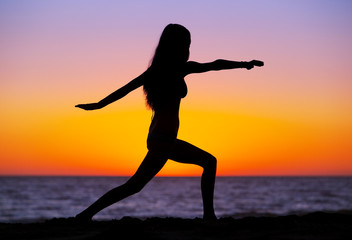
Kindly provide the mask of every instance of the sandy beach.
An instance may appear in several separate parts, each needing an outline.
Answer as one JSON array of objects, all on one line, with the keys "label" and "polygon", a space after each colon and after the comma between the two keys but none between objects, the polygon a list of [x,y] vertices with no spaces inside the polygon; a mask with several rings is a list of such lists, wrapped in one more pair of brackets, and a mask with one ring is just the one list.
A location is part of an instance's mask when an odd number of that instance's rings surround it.
[{"label": "sandy beach", "polygon": [[233,239],[332,239],[352,239],[352,212],[337,212],[333,213],[319,212],[315,212],[301,216],[295,215],[271,217],[247,217],[239,219],[229,218],[222,218],[214,222],[207,222],[200,219],[160,218],[148,218],[144,220],[129,217],[125,217],[120,220],[102,221],[94,221],[86,223],[80,223],[71,218],[63,219],[53,219],[42,222],[34,223],[0,223],[0,234],[2,240],[9,239],[121,239]]}]

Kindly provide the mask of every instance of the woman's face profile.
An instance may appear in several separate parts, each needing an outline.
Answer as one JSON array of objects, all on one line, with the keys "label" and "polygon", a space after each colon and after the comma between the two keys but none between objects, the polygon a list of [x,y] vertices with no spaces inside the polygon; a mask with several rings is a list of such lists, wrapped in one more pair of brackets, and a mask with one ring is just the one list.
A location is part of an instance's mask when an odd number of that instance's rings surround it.
[{"label": "woman's face profile", "polygon": [[190,41],[188,42],[181,42],[178,48],[177,49],[177,54],[179,54],[180,60],[181,61],[184,63],[188,61],[190,54]]},{"label": "woman's face profile", "polygon": [[187,62],[189,58],[190,54],[189,46],[187,47],[185,47],[183,53],[183,58],[182,58],[184,62]]}]

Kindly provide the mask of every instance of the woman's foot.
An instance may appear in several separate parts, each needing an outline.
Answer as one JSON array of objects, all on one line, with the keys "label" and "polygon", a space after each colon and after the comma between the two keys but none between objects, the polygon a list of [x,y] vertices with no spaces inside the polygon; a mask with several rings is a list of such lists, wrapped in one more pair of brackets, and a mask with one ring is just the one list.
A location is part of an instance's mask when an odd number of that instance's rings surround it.
[{"label": "woman's foot", "polygon": [[214,214],[204,214],[203,216],[203,220],[210,221],[216,221],[217,219],[216,215]]},{"label": "woman's foot", "polygon": [[88,222],[92,221],[92,217],[87,214],[83,212],[80,213],[75,216],[75,220],[79,222]]}]

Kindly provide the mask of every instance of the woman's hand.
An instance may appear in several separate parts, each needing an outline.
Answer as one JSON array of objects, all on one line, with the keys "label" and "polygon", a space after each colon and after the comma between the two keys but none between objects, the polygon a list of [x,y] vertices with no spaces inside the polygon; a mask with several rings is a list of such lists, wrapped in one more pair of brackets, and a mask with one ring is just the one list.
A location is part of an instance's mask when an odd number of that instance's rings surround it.
[{"label": "woman's hand", "polygon": [[102,108],[101,104],[97,103],[89,103],[87,104],[79,104],[74,107],[76,107],[86,110],[94,110]]},{"label": "woman's hand", "polygon": [[260,67],[264,66],[264,62],[257,60],[253,60],[250,62],[253,66],[257,66]]},{"label": "woman's hand", "polygon": [[256,60],[253,60],[249,62],[248,61],[245,68],[248,70],[252,69],[255,65],[256,66],[260,67],[264,65],[264,62]]}]

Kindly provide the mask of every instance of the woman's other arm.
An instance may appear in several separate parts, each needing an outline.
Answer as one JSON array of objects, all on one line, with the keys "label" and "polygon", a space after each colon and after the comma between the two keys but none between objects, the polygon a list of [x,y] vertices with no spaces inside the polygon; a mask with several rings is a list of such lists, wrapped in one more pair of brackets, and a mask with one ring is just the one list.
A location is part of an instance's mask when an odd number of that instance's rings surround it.
[{"label": "woman's other arm", "polygon": [[146,72],[145,72],[133,80],[132,80],[127,84],[96,103],[80,104],[74,106],[85,110],[93,110],[102,108],[122,98],[132,91],[139,87],[143,85],[144,79]]}]

